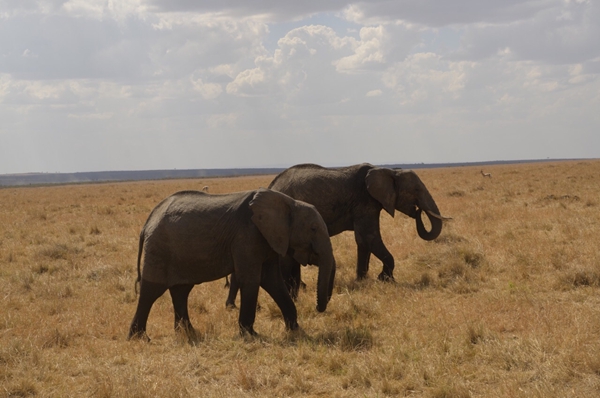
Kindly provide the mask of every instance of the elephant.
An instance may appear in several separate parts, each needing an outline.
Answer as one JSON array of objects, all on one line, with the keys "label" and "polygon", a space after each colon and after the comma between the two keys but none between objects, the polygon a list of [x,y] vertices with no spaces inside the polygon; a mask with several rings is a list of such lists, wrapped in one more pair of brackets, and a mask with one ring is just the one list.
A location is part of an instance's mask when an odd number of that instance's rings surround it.
[{"label": "elephant", "polygon": [[[449,219],[441,216],[438,207],[424,184],[414,171],[376,167],[367,163],[339,168],[327,168],[313,164],[302,164],[290,167],[277,175],[268,188],[282,192],[298,200],[305,201],[314,205],[322,216],[327,226],[329,235],[333,236],[345,231],[354,231],[357,248],[357,258],[356,273],[358,280],[366,278],[369,267],[370,255],[374,254],[383,264],[382,272],[378,275],[378,279],[384,281],[393,281],[394,258],[383,243],[380,232],[380,213],[383,208],[392,218],[397,210],[416,220],[416,229],[419,236],[428,241],[437,238],[441,232],[443,220]],[[292,258],[287,257],[280,260],[286,265],[282,268],[288,289],[294,299],[297,298],[300,283],[300,265]],[[226,305],[233,305],[237,293],[237,287],[234,273]],[[431,228],[428,232],[421,218],[422,211],[430,220]]]},{"label": "elephant", "polygon": [[[187,333],[193,331],[188,312],[188,296],[194,285],[223,278],[235,271],[241,291],[241,304],[239,318],[240,334],[256,335],[253,325],[255,320],[258,293],[260,286],[271,296],[281,310],[287,331],[298,329],[297,310],[283,280],[278,260],[280,256],[288,255],[302,265],[313,264],[319,267],[317,295],[317,311],[324,312],[332,294],[335,265],[330,238],[324,221],[314,206],[291,198],[282,193],[262,188],[258,190],[215,195],[197,191],[180,191],[166,198],[153,209],[140,233],[137,267],[140,290],[137,308],[128,333],[128,339],[137,338],[149,339],[146,333],[147,319],[153,303],[168,289],[172,299],[175,317],[175,330],[181,328]],[[143,251],[143,268],[139,271]]]}]

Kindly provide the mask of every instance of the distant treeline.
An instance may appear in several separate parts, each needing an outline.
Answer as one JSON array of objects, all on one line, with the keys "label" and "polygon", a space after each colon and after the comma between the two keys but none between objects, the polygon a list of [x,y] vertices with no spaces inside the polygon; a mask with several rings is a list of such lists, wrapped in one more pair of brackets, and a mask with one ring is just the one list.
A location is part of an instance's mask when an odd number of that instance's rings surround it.
[{"label": "distant treeline", "polygon": [[120,171],[83,172],[69,173],[36,173],[20,174],[0,175],[0,186],[38,185],[57,184],[85,183],[104,182],[127,181],[174,179],[201,178],[269,174],[276,174],[284,168],[253,168],[251,169],[226,169],[162,170]]},{"label": "distant treeline", "polygon": [[[64,173],[43,173],[9,174],[0,175],[0,186],[42,185],[125,181],[173,179],[202,178],[274,174],[281,172],[284,168],[242,168],[240,169],[218,169],[160,170],[124,171],[111,171]],[[503,164],[530,163],[570,160],[575,159],[545,159],[543,160],[520,160],[454,163],[418,164],[388,164],[379,166],[391,168],[414,169],[452,167],[469,166],[485,166]]]}]

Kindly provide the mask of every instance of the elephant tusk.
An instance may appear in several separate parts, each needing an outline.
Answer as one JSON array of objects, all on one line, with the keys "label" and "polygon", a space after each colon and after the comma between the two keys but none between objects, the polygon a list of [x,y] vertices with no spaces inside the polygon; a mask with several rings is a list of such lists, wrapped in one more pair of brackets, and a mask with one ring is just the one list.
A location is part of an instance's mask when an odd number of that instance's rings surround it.
[{"label": "elephant tusk", "polygon": [[431,211],[427,210],[426,209],[427,214],[428,214],[431,216],[441,220],[444,221],[452,220],[452,217],[445,217],[437,214]]}]

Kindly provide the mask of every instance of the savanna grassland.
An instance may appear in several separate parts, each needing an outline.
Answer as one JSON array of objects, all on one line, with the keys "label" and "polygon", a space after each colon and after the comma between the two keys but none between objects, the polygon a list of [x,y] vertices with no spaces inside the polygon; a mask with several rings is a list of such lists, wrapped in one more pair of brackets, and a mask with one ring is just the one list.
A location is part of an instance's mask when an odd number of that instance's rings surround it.
[{"label": "savanna grassland", "polygon": [[225,310],[224,279],[196,286],[190,297],[190,316],[199,336],[192,342],[173,330],[173,311],[168,293],[155,303],[147,325],[151,343],[125,340],[137,301],[134,289],[139,232],[153,206],[176,190],[209,188],[212,194],[267,186],[273,176],[17,188],[0,189],[0,396],[198,397],[374,397],[379,396],[458,397],[600,397],[600,161],[576,161],[487,167],[493,178],[483,178],[479,166],[417,170],[445,216],[452,217],[437,240],[428,243],[417,237],[414,221],[399,213],[393,219],[383,212],[381,216],[383,240],[396,258],[395,284],[375,281],[382,264],[372,257],[368,281],[354,282],[356,248],[352,232],[332,238],[338,265],[335,293],[325,314],[315,312],[316,268],[302,268],[307,287],[297,302],[301,332],[286,333],[279,311],[269,296],[261,290],[256,325],[260,338],[243,338],[238,335],[237,310]]}]

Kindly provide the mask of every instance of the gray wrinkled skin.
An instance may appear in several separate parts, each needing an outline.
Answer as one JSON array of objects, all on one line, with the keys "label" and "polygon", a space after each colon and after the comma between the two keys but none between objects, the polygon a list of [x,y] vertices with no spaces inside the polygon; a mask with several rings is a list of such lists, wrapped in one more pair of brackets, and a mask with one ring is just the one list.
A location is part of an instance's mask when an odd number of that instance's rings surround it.
[{"label": "gray wrinkled skin", "polygon": [[383,269],[378,279],[393,279],[394,260],[381,239],[379,223],[379,216],[382,208],[393,217],[397,210],[416,220],[417,231],[420,237],[426,240],[434,240],[442,231],[442,221],[434,217],[429,217],[432,227],[428,233],[422,223],[419,210],[440,214],[438,207],[420,178],[412,171],[396,170],[376,167],[369,164],[362,164],[334,169],[325,168],[311,164],[294,166],[282,172],[274,179],[269,188],[286,194],[298,200],[305,201],[314,205],[325,221],[330,237],[345,231],[354,231],[358,248],[357,279],[366,277],[371,253],[383,262]]},{"label": "gray wrinkled skin", "polygon": [[128,337],[146,337],[146,323],[152,303],[166,291],[170,290],[175,314],[175,327],[193,331],[187,308],[188,295],[194,285],[222,278],[234,272],[241,288],[240,331],[255,334],[253,327],[259,286],[265,289],[281,309],[287,329],[298,329],[296,308],[283,282],[278,258],[289,253],[300,264],[319,264],[318,310],[323,312],[331,295],[332,278],[336,272],[329,236],[324,221],[313,206],[293,199],[279,192],[262,190],[219,195],[214,195],[193,191],[178,192],[162,201],[151,213],[141,232],[138,259],[138,280],[140,284],[140,295],[136,312],[131,324]]},{"label": "gray wrinkled skin", "polygon": [[[380,232],[380,213],[382,208],[393,217],[397,210],[416,220],[416,231],[423,240],[434,240],[442,231],[442,221],[438,207],[420,178],[412,171],[395,170],[376,167],[367,163],[341,168],[326,168],[312,164],[296,165],[285,170],[275,177],[269,188],[314,205],[324,219],[331,237],[345,231],[354,231],[357,245],[357,279],[366,278],[371,253],[384,263],[382,271],[377,277],[381,280],[393,280],[394,258],[383,243]],[[283,271],[287,286],[292,296],[297,297],[300,284],[300,268],[297,262],[289,258],[285,258]],[[427,231],[421,218],[422,211],[428,216],[431,224],[431,230]],[[235,287],[232,283],[227,303],[229,306],[235,299]]]}]

